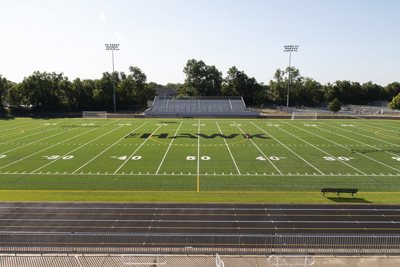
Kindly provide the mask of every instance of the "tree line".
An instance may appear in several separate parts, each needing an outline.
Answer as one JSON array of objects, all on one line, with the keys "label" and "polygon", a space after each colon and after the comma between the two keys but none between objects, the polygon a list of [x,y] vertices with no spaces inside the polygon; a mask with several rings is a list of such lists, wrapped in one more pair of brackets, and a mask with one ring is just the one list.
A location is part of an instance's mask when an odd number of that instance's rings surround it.
[{"label": "tree line", "polygon": [[[343,80],[330,83],[324,85],[311,78],[301,76],[299,70],[294,67],[284,69],[286,70],[277,69],[273,77],[268,84],[260,83],[254,78],[234,66],[230,68],[225,76],[213,65],[208,65],[202,60],[189,59],[184,67],[183,71],[186,77],[183,83],[160,85],[152,82],[148,83],[146,74],[139,68],[131,66],[128,73],[120,72],[109,73],[105,71],[100,79],[76,79],[71,81],[62,73],[35,72],[18,83],[12,82],[0,75],[0,110],[3,114],[7,110],[13,113],[28,112],[76,112],[84,110],[113,110],[113,93],[114,87],[116,92],[116,101],[118,110],[136,110],[145,108],[148,100],[153,100],[157,87],[166,87],[174,89],[179,96],[242,96],[247,104],[251,106],[259,106],[267,103],[279,105],[286,105],[287,88],[290,81],[290,105],[319,106],[325,106],[334,100],[339,101],[344,104],[367,104],[375,101],[400,99],[400,82],[395,82],[382,86],[371,82],[361,83]],[[399,109],[398,105],[391,103],[390,108]]]}]

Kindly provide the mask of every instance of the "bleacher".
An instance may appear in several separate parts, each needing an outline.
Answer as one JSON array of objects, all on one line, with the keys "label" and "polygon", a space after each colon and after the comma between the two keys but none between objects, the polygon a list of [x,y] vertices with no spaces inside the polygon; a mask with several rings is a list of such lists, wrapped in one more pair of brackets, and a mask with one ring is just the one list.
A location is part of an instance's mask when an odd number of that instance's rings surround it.
[{"label": "bleacher", "polygon": [[258,117],[258,112],[247,109],[242,97],[211,97],[189,98],[169,98],[156,96],[149,110],[144,111],[147,117]]}]

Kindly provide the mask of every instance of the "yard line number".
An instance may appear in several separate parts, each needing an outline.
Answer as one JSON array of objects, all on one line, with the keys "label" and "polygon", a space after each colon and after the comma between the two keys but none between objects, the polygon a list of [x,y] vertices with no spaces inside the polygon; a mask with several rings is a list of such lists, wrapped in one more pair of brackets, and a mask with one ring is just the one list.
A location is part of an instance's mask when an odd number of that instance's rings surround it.
[{"label": "yard line number", "polygon": [[2,154],[0,154],[0,159],[2,159],[6,157],[6,155]]},{"label": "yard line number", "polygon": [[323,158],[328,161],[337,161],[335,160],[344,161],[349,161],[354,158],[343,157],[345,156],[334,157],[328,156],[324,156]]},{"label": "yard line number", "polygon": [[[115,158],[115,159],[123,161],[127,160],[129,156],[124,155],[122,156],[111,156],[111,158]],[[142,156],[138,155],[134,156],[133,156],[129,159],[134,160],[138,160],[142,159]]]},{"label": "yard line number", "polygon": [[[400,161],[400,157],[392,157],[392,159],[397,160],[395,161]],[[0,157],[1,159],[1,154]]]},{"label": "yard line number", "polygon": [[59,155],[52,155],[50,156],[43,156],[45,159],[50,160],[58,160],[56,159],[69,160],[74,158],[74,156],[72,155],[67,155],[63,156]]},{"label": "yard line number", "polygon": [[[268,159],[274,161],[278,161],[284,158],[281,157],[275,156],[269,156]],[[268,160],[264,157],[262,156],[261,156],[260,156],[255,159],[262,161]]]},{"label": "yard line number", "polygon": [[[192,161],[197,159],[197,157],[195,156],[188,156],[187,155],[186,160],[188,160]],[[200,159],[203,160],[209,160],[212,158],[209,156],[201,156]]]}]

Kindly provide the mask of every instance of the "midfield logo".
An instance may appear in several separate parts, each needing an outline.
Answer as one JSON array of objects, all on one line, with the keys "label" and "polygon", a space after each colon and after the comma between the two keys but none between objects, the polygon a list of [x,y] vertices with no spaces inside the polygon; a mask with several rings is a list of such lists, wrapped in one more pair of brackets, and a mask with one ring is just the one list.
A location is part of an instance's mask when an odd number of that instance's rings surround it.
[{"label": "midfield logo", "polygon": [[269,138],[264,135],[266,134],[247,134],[249,133],[241,134],[232,134],[228,135],[220,134],[214,134],[208,135],[200,133],[198,134],[182,133],[178,135],[173,136],[169,136],[169,134],[167,133],[154,134],[148,133],[131,133],[124,138],[140,138],[145,139],[149,138],[168,139],[186,138],[195,139],[199,138],[210,139],[220,138],[227,139],[232,139],[241,136],[246,139],[252,139],[256,138],[263,139],[267,139]]}]

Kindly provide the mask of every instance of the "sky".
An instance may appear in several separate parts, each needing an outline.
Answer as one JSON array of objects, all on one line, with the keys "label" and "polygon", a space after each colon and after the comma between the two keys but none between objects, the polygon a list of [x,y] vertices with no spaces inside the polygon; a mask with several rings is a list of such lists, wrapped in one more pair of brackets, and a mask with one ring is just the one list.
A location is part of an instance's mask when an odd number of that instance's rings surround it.
[{"label": "sky", "polygon": [[338,80],[347,80],[364,83],[370,81],[383,85],[400,80],[400,0],[394,0],[112,0],[0,0],[0,75],[15,82],[20,82],[35,71],[62,72],[71,80],[76,78],[87,79],[101,78],[103,72],[112,71],[111,51],[105,51],[105,43],[120,43],[120,50],[115,52],[115,71],[129,72],[129,66],[139,66],[150,81],[162,84],[183,82],[185,78],[183,69],[188,59],[202,60],[209,65],[215,65],[225,76],[230,67],[235,66],[260,82],[269,83],[278,68],[285,69],[289,62],[289,55],[282,50],[284,45],[299,45],[299,51],[292,55],[292,65],[300,70],[301,75],[312,78],[324,84]]}]

